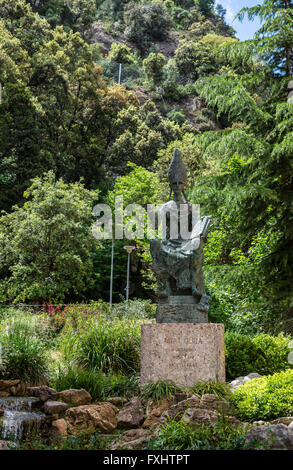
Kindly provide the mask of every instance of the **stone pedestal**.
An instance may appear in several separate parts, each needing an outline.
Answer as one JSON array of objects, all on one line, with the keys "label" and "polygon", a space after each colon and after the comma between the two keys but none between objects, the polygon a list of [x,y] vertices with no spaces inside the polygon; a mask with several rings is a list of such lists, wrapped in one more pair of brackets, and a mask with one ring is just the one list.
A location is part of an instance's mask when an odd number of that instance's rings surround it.
[{"label": "stone pedestal", "polygon": [[208,323],[208,308],[197,303],[196,302],[194,296],[170,296],[166,301],[162,301],[157,305],[156,314],[156,323]]},{"label": "stone pedestal", "polygon": [[167,324],[162,323],[160,324],[142,324],[141,352],[141,375],[140,384],[142,385],[150,381],[168,380],[182,386],[191,387],[201,381],[214,381],[225,382],[225,355],[224,332],[224,325],[220,324],[203,323]]}]

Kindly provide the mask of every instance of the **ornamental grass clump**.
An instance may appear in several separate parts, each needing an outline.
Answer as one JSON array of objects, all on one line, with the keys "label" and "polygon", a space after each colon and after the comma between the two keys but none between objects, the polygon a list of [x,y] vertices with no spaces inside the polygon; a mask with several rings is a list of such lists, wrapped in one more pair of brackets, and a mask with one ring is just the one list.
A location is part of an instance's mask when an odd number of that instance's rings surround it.
[{"label": "ornamental grass clump", "polygon": [[139,370],[140,362],[140,323],[132,320],[123,320],[115,319],[111,320],[101,317],[96,318],[92,317],[85,321],[79,323],[78,328],[74,328],[68,327],[64,335],[63,344],[63,348],[65,360],[84,367],[89,367],[107,373],[117,372],[123,374],[133,374]]},{"label": "ornamental grass clump", "polygon": [[10,323],[1,325],[0,334],[1,353],[0,370],[0,377],[4,379],[18,379],[38,383],[43,381],[48,371],[48,366],[46,352],[47,343],[37,330],[35,321],[28,319],[20,318]]}]

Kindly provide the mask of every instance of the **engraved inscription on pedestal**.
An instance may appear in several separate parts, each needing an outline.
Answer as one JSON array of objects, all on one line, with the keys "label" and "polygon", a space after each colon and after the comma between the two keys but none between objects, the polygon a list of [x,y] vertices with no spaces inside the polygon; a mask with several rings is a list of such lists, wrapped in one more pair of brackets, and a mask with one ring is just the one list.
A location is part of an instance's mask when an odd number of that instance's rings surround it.
[{"label": "engraved inscription on pedestal", "polygon": [[220,324],[165,324],[148,324],[142,325],[141,353],[141,385],[150,381],[168,380],[182,386],[190,387],[201,381],[214,381],[225,382],[225,356],[224,333],[224,326]]}]

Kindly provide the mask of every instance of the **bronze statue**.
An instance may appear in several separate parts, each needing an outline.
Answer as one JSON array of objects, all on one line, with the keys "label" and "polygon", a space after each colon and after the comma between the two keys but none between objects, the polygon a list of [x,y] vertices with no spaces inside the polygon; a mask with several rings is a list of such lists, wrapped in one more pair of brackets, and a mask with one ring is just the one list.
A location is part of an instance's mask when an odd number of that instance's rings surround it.
[{"label": "bronze statue", "polygon": [[[196,220],[192,211],[193,205],[186,200],[184,190],[187,180],[186,170],[179,151],[176,148],[169,168],[168,175],[170,186],[170,200],[162,206],[161,213],[166,216],[166,226],[165,235],[162,240],[156,239],[150,241],[150,245],[154,271],[157,275],[163,287],[159,295],[159,304],[188,304],[194,313],[189,312],[188,318],[194,319],[199,312],[207,315],[209,307],[209,298],[206,294],[202,269],[203,265],[203,247],[211,221],[211,217],[206,217]],[[182,236],[183,223],[189,226],[187,238]],[[182,314],[178,315],[178,321],[182,322]],[[172,319],[174,316],[174,312],[171,308],[172,312]],[[164,321],[165,313],[161,320]],[[169,310],[164,308],[164,312]]]}]

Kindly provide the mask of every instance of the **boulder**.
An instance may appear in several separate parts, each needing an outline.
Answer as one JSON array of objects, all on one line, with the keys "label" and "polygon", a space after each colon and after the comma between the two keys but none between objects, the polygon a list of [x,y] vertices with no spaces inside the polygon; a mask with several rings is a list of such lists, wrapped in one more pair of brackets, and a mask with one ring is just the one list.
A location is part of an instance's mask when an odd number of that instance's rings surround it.
[{"label": "boulder", "polygon": [[253,427],[248,430],[246,437],[245,446],[249,448],[267,449],[282,450],[293,450],[293,432],[286,425],[282,424],[273,424],[266,426],[259,426]]},{"label": "boulder", "polygon": [[62,436],[67,436],[67,423],[65,419],[59,419],[52,422],[52,427]]},{"label": "boulder", "polygon": [[139,427],[143,420],[144,414],[141,401],[138,397],[133,397],[119,412],[117,416],[117,428],[135,428]]},{"label": "boulder", "polygon": [[158,424],[159,423],[159,419],[164,411],[168,410],[173,404],[174,406],[174,399],[170,398],[163,398],[163,399],[159,401],[155,400],[149,400],[147,404],[147,408],[146,412],[147,416],[143,424],[143,428],[150,428]]},{"label": "boulder", "polygon": [[66,403],[57,401],[49,400],[45,402],[44,406],[44,410],[46,414],[53,415],[58,415],[65,412],[69,407],[70,406]]},{"label": "boulder", "polygon": [[106,401],[113,404],[115,406],[120,407],[118,406],[123,406],[128,400],[126,398],[122,397],[108,397]]},{"label": "boulder", "polygon": [[99,429],[105,433],[109,433],[115,430],[117,426],[117,421],[116,414],[118,410],[113,404],[105,402],[92,405],[84,405],[68,409],[65,414],[65,419],[67,423],[68,431],[73,434],[83,431]]},{"label": "boulder", "polygon": [[28,387],[27,390],[27,396],[38,397],[41,401],[45,402],[49,400],[54,400],[58,398],[58,393],[56,390],[45,385],[41,386],[33,387]]},{"label": "boulder", "polygon": [[185,423],[199,425],[207,425],[207,426],[217,422],[220,416],[218,412],[214,410],[210,410],[201,408],[188,408],[184,413],[182,419]]},{"label": "boulder", "polygon": [[206,394],[204,395],[203,395],[200,401],[200,405],[202,408],[214,410],[224,413],[229,413],[231,410],[231,405],[227,402],[223,400],[220,400],[216,395],[212,394]]},{"label": "boulder", "polygon": [[196,395],[193,395],[189,398],[184,400],[173,405],[167,410],[163,412],[160,419],[159,420],[160,423],[164,424],[170,419],[178,421],[180,420],[184,413],[188,408],[199,408],[200,406],[200,397]]},{"label": "boulder", "polygon": [[251,373],[246,376],[242,376],[237,378],[230,383],[231,387],[231,389],[233,392],[239,388],[242,385],[255,378],[260,378],[261,376],[260,374],[256,373]]},{"label": "boulder", "polygon": [[0,391],[2,392],[6,392],[10,393],[11,386],[12,387],[17,386],[20,382],[20,380],[0,380]]},{"label": "boulder", "polygon": [[140,450],[144,448],[148,441],[152,436],[152,432],[148,430],[139,428],[141,429],[134,429],[128,430],[119,436],[119,438],[114,441],[108,446],[107,450]]},{"label": "boulder", "polygon": [[91,395],[84,389],[68,389],[58,393],[58,399],[60,399],[71,406],[78,406],[90,404],[90,403],[92,399]]},{"label": "boulder", "polygon": [[10,396],[10,393],[8,392],[1,391],[0,394],[0,398],[6,398]]},{"label": "boulder", "polygon": [[17,446],[17,444],[11,441],[1,440],[0,441],[0,451],[3,450],[12,450],[16,448]]},{"label": "boulder", "polygon": [[271,420],[271,424],[283,424],[287,426],[289,426],[293,421],[293,417],[289,416],[287,417],[281,417],[276,419],[272,421]]}]

